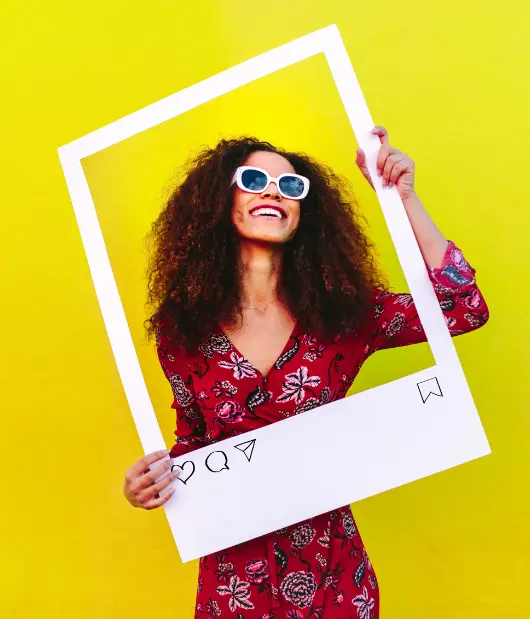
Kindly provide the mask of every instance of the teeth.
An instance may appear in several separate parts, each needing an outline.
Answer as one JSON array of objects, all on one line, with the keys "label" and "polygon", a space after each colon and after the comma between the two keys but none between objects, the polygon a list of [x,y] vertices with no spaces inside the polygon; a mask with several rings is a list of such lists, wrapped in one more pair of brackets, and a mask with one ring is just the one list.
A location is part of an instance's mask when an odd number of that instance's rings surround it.
[{"label": "teeth", "polygon": [[270,208],[269,208],[263,207],[265,208],[260,208],[256,210],[252,213],[252,215],[257,217],[263,215],[273,216],[277,218],[282,218],[282,215],[277,210]]}]

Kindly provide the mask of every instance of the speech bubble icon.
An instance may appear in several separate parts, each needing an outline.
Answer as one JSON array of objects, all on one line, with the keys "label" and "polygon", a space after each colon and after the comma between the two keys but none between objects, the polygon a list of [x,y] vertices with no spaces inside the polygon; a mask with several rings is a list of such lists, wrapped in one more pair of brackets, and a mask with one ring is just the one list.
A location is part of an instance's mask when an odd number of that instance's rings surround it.
[{"label": "speech bubble icon", "polygon": [[209,454],[206,459],[205,462],[206,467],[212,472],[217,473],[223,470],[229,470],[228,461],[226,454],[222,451],[214,451]]}]

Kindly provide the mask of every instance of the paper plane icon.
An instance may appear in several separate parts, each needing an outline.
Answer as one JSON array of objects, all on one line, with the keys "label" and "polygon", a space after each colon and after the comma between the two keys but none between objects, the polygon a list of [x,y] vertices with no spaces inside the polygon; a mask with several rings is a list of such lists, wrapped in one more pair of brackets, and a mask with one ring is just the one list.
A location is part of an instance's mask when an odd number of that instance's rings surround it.
[{"label": "paper plane icon", "polygon": [[443,394],[437,378],[435,377],[426,380],[421,382],[417,384],[420,394],[423,403],[426,403],[427,399],[432,395],[439,397],[443,397]]},{"label": "paper plane icon", "polygon": [[256,441],[256,439],[252,439],[252,440],[236,445],[234,447],[243,453],[249,462],[250,462],[253,452]]}]

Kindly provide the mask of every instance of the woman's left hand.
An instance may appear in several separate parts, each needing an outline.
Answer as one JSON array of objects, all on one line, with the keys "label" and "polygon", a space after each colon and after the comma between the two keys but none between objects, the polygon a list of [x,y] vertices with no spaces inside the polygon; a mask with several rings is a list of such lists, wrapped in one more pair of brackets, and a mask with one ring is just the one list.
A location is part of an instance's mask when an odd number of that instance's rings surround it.
[{"label": "woman's left hand", "polygon": [[[377,165],[378,175],[382,177],[383,186],[391,187],[395,185],[402,200],[406,199],[415,194],[414,183],[414,163],[412,159],[397,149],[389,145],[388,138],[388,132],[384,127],[376,126],[371,132],[380,138],[381,144],[377,160]],[[366,165],[366,159],[364,151],[358,147],[357,152],[356,163],[361,171],[372,187],[374,187],[370,174]]]}]

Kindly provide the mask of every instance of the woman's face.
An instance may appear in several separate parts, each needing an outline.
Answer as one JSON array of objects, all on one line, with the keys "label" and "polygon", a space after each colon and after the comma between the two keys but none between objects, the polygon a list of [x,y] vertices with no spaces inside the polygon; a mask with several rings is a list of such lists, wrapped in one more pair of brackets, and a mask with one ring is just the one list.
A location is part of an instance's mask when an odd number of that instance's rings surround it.
[{"label": "woman's face", "polygon": [[[300,201],[292,199],[286,199],[279,194],[276,184],[272,182],[260,193],[252,193],[242,190],[236,186],[233,200],[232,215],[232,222],[239,236],[244,239],[261,243],[284,244],[294,237],[300,220]],[[259,167],[267,171],[271,177],[277,177],[283,173],[295,173],[293,166],[284,158],[276,153],[264,151],[256,151],[249,156],[243,165]],[[266,207],[274,209],[280,216],[264,214],[260,209]]]}]

